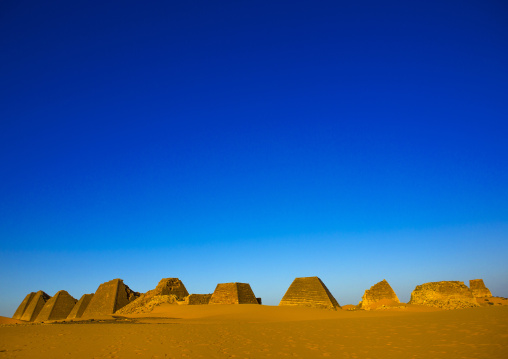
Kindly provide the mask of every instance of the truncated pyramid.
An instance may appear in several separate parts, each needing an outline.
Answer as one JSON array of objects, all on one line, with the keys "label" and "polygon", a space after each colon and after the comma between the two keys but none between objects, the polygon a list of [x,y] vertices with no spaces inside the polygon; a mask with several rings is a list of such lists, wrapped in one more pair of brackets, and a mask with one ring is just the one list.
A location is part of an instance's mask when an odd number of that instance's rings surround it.
[{"label": "truncated pyramid", "polygon": [[279,305],[280,306],[303,306],[336,310],[341,307],[322,281],[317,277],[301,277],[294,280],[286,292]]},{"label": "truncated pyramid", "polygon": [[121,279],[115,279],[108,282],[102,283],[98,288],[84,312],[82,317],[91,318],[98,316],[109,315],[113,314],[119,309],[123,307],[139,296],[139,293],[133,291],[126,285],[125,285]]},{"label": "truncated pyramid", "polygon": [[249,284],[247,283],[234,283],[224,283],[218,284],[215,290],[210,299],[209,304],[259,304]]},{"label": "truncated pyramid", "polygon": [[21,319],[22,316],[28,306],[30,302],[33,298],[35,296],[35,292],[32,292],[27,295],[18,307],[12,318],[15,319]]},{"label": "truncated pyramid", "polygon": [[44,306],[46,302],[50,299],[49,295],[42,291],[37,291],[34,295],[32,299],[29,303],[20,320],[29,321],[34,321]]},{"label": "truncated pyramid", "polygon": [[469,280],[470,288],[473,293],[474,297],[492,297],[492,295],[490,291],[485,285],[483,279],[472,279],[474,280]]},{"label": "truncated pyramid", "polygon": [[94,294],[84,294],[74,306],[71,311],[67,317],[67,319],[74,319],[81,318],[85,310],[89,304]]},{"label": "truncated pyramid", "polygon": [[46,302],[38,315],[35,320],[36,322],[51,320],[55,320],[66,319],[70,312],[76,304],[77,300],[64,290],[58,292]]}]

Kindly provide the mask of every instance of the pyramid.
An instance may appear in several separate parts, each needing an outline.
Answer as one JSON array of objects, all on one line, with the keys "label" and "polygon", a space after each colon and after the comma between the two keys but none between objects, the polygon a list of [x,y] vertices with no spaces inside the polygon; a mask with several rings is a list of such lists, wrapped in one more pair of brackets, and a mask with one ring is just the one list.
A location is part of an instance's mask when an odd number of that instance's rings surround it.
[{"label": "pyramid", "polygon": [[457,309],[475,307],[479,306],[471,290],[462,281],[442,281],[440,282],[431,282],[416,286],[415,290],[411,294],[411,298],[408,304],[415,304],[441,308],[444,309]]},{"label": "pyramid", "polygon": [[50,320],[55,320],[66,319],[70,312],[76,304],[77,300],[64,290],[59,291],[45,303],[35,320],[37,322],[45,321]]},{"label": "pyramid", "polygon": [[20,319],[26,321],[34,321],[47,301],[51,298],[49,295],[42,291],[37,291],[34,295],[32,299],[29,303],[23,314]]},{"label": "pyramid", "polygon": [[209,304],[259,304],[249,284],[245,283],[236,283],[224,283],[218,284],[216,288],[209,301]]},{"label": "pyramid", "polygon": [[123,307],[133,300],[137,298],[140,294],[131,290],[127,285],[125,285],[121,279],[113,279],[113,280],[103,283],[99,286],[82,316],[84,318],[91,318],[99,316],[110,315],[114,313],[119,309]]},{"label": "pyramid", "polygon": [[294,280],[286,292],[278,306],[302,306],[327,309],[336,310],[337,308],[341,308],[339,304],[322,281],[317,277],[301,277]]},{"label": "pyramid", "polygon": [[136,299],[117,311],[117,314],[126,314],[150,312],[155,306],[165,303],[175,303],[178,301],[182,301],[189,295],[182,281],[177,278],[162,278],[155,289],[149,291],[144,294],[142,294]]},{"label": "pyramid", "polygon": [[28,306],[30,302],[33,298],[35,294],[35,292],[32,292],[27,295],[18,307],[12,318],[15,319],[21,319],[22,316],[24,312]]},{"label": "pyramid", "polygon": [[81,318],[85,310],[89,304],[94,294],[84,294],[74,306],[67,317],[67,319],[76,319]]},{"label": "pyramid", "polygon": [[471,291],[473,292],[474,297],[492,297],[492,295],[490,291],[485,285],[483,281],[483,279],[475,279],[469,281]]},{"label": "pyramid", "polygon": [[378,306],[384,305],[388,305],[401,304],[397,296],[387,281],[384,278],[383,281],[379,282],[373,286],[368,290],[366,290],[360,302],[358,308],[366,310],[374,309]]}]

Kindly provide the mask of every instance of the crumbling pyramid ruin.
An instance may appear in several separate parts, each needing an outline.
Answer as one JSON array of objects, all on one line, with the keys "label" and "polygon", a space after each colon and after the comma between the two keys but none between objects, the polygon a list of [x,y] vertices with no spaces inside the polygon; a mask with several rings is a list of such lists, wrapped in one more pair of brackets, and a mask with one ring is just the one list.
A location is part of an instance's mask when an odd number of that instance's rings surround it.
[{"label": "crumbling pyramid ruin", "polygon": [[22,316],[28,306],[30,302],[33,298],[35,294],[35,292],[32,292],[27,295],[18,307],[14,314],[12,318],[15,319],[21,319]]},{"label": "crumbling pyramid ruin", "polygon": [[85,310],[89,304],[94,294],[84,294],[74,306],[71,311],[67,317],[67,319],[77,319],[81,318]]},{"label": "crumbling pyramid ruin", "polygon": [[209,301],[209,304],[258,304],[258,301],[255,296],[249,284],[247,283],[239,283],[236,282],[232,283],[221,283],[216,286],[216,288]]},{"label": "crumbling pyramid ruin", "polygon": [[192,305],[204,305],[209,304],[212,294],[191,294],[185,298],[185,304]]},{"label": "crumbling pyramid ruin", "polygon": [[341,306],[339,304],[322,281],[317,277],[301,277],[294,280],[286,292],[278,306],[302,306],[335,310]]},{"label": "crumbling pyramid ruin", "polygon": [[118,310],[137,298],[140,294],[133,291],[126,285],[125,285],[121,279],[114,279],[112,280],[101,284],[90,301],[82,316],[84,318],[90,318],[99,317],[105,315],[110,315],[114,313]]},{"label": "crumbling pyramid ruin", "polygon": [[371,289],[366,290],[358,306],[359,309],[369,310],[378,308],[380,306],[391,306],[401,304],[397,296],[387,281],[384,279],[380,282],[379,282],[370,288]]},{"label": "crumbling pyramid ruin", "polygon": [[445,309],[459,309],[479,306],[472,292],[463,282],[457,281],[442,281],[440,282],[431,282],[416,286],[415,290],[411,294],[411,298],[409,304],[416,304],[423,305]]},{"label": "crumbling pyramid ruin", "polygon": [[44,306],[46,302],[50,299],[49,295],[42,291],[38,291],[33,296],[20,319],[26,321],[34,321]]},{"label": "crumbling pyramid ruin", "polygon": [[469,285],[474,297],[476,298],[487,297],[492,297],[492,295],[490,291],[485,285],[483,279],[474,279],[469,281]]},{"label": "crumbling pyramid ruin", "polygon": [[155,289],[149,291],[144,294],[142,294],[136,299],[117,311],[116,314],[121,314],[144,313],[152,311],[155,306],[166,303],[172,304],[182,300],[189,295],[182,281],[177,278],[163,278],[158,284]]},{"label": "crumbling pyramid ruin", "polygon": [[70,312],[76,304],[77,300],[64,290],[59,291],[45,303],[43,307],[34,321],[38,322],[50,320],[55,320],[66,319]]}]

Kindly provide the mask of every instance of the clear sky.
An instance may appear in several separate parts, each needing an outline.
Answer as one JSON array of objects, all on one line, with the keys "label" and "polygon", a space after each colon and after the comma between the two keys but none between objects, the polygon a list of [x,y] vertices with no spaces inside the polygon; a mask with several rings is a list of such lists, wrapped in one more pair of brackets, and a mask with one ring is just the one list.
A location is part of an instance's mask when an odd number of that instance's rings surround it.
[{"label": "clear sky", "polygon": [[248,282],[266,304],[276,305],[295,276],[320,276],[341,304],[358,303],[365,290],[385,277],[404,302],[416,285],[429,281],[483,279],[494,295],[508,297],[508,21],[506,1],[153,1],[42,1],[5,0],[0,3],[0,313],[10,317],[26,294],[41,289],[52,295],[63,288],[77,298],[112,278],[121,278],[135,291],[152,290],[162,277],[180,277],[190,293],[211,293],[218,282]]}]

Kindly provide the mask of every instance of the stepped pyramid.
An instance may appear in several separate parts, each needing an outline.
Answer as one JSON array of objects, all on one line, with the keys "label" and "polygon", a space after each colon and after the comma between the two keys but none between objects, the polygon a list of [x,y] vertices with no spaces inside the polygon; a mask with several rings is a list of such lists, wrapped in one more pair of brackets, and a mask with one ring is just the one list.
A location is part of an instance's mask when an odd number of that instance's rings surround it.
[{"label": "stepped pyramid", "polygon": [[152,311],[155,306],[165,303],[176,303],[176,301],[183,301],[189,294],[181,280],[177,278],[162,278],[156,287],[156,288],[147,292],[117,311],[117,314],[122,314],[143,313]]},{"label": "stepped pyramid", "polygon": [[127,285],[125,285],[121,279],[115,279],[101,284],[90,301],[82,316],[84,318],[91,318],[99,316],[110,315],[126,305],[130,302],[137,298],[140,294],[131,290]]},{"label": "stepped pyramid", "polygon": [[278,306],[303,306],[328,309],[336,310],[337,308],[341,308],[339,304],[322,281],[317,277],[301,277],[294,280],[286,292]]},{"label": "stepped pyramid", "polygon": [[66,319],[70,312],[76,304],[77,300],[64,290],[59,291],[45,303],[35,320],[37,322],[45,321],[50,320],[55,320]]},{"label": "stepped pyramid", "polygon": [[470,288],[475,298],[476,297],[492,297],[492,295],[490,291],[485,285],[482,279],[469,280]]},{"label": "stepped pyramid", "polygon": [[33,298],[35,294],[35,292],[32,292],[27,295],[18,307],[12,318],[15,319],[21,319],[22,316],[24,312],[28,306],[30,302]]},{"label": "stepped pyramid", "polygon": [[85,310],[89,304],[94,294],[84,294],[74,306],[67,317],[67,319],[74,319],[81,318]]},{"label": "stepped pyramid", "polygon": [[33,296],[20,319],[26,321],[34,321],[47,301],[51,298],[49,295],[42,291],[38,291]]},{"label": "stepped pyramid", "polygon": [[218,284],[216,288],[209,301],[209,304],[258,304],[258,300],[256,298],[249,284],[245,283],[224,283]]},{"label": "stepped pyramid", "polygon": [[366,290],[363,297],[358,306],[361,309],[367,310],[374,309],[378,306],[384,305],[388,305],[401,304],[397,296],[387,281],[384,278],[382,281],[377,283],[368,290]]}]

